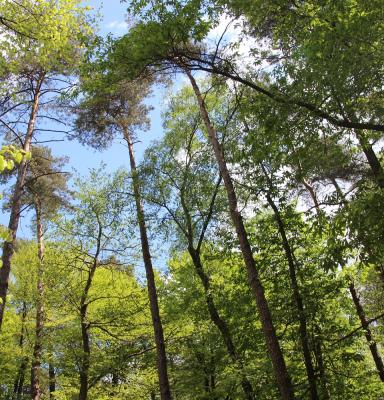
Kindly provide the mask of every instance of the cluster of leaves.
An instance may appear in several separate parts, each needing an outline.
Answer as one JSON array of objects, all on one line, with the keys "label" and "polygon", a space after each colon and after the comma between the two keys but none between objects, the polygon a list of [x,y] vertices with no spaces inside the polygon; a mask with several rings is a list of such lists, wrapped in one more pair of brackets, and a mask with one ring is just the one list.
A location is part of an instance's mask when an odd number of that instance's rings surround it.
[{"label": "cluster of leaves", "polygon": [[0,172],[7,170],[12,170],[16,164],[19,164],[22,160],[24,156],[27,160],[31,158],[31,152],[24,152],[23,150],[19,149],[12,145],[3,146],[0,151]]}]

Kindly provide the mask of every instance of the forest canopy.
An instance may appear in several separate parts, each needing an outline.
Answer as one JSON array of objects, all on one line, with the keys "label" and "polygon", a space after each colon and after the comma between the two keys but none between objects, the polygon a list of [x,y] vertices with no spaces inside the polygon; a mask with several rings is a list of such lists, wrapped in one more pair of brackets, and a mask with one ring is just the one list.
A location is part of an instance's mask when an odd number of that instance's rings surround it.
[{"label": "forest canopy", "polygon": [[[125,0],[118,5],[87,4],[80,0],[0,0],[0,176],[3,213],[0,228],[2,245],[0,275],[0,400],[102,400],[106,399],[189,400],[379,400],[384,398],[384,233],[383,221],[384,198],[383,139],[384,127],[384,7],[380,0],[300,0]],[[107,14],[117,19],[106,25]]]}]

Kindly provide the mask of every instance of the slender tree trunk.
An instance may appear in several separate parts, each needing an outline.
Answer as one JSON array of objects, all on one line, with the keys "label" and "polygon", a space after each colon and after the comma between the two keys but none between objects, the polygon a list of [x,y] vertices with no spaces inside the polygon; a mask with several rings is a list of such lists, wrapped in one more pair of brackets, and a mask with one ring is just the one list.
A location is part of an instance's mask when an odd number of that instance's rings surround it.
[{"label": "slender tree trunk", "polygon": [[37,278],[37,290],[36,313],[35,338],[31,370],[31,394],[32,400],[39,400],[41,396],[40,381],[40,373],[42,353],[42,346],[44,322],[44,294],[43,271],[44,256],[45,250],[44,245],[42,221],[41,204],[40,200],[36,194],[35,197],[34,202],[35,207],[36,217],[37,242],[38,246],[38,256],[39,262]]},{"label": "slender tree trunk", "polygon": [[306,179],[302,178],[302,182],[304,186],[310,195],[311,198],[314,204],[315,209],[318,216],[322,215],[321,214],[321,211],[319,203],[314,189],[313,188],[313,187]]},{"label": "slender tree trunk", "polygon": [[54,366],[50,361],[49,366],[49,395],[50,399],[54,399],[55,395],[56,387],[56,375]]},{"label": "slender tree trunk", "polygon": [[128,131],[124,128],[124,135],[128,145],[134,195],[136,204],[136,210],[140,233],[141,244],[144,264],[146,272],[147,284],[150,307],[155,339],[157,355],[157,368],[159,381],[161,400],[171,400],[171,394],[167,369],[167,363],[164,336],[161,320],[158,302],[157,292],[150,251],[144,212],[141,197],[140,183],[137,171],[133,147],[132,139]]},{"label": "slender tree trunk", "polygon": [[253,388],[245,373],[242,361],[241,360],[233,342],[228,326],[225,320],[219,315],[211,293],[210,284],[210,279],[204,270],[199,252],[190,245],[188,249],[197,273],[203,285],[206,299],[207,306],[211,320],[215,324],[222,336],[229,356],[241,375],[241,385],[246,399],[250,400],[254,399],[254,395]]},{"label": "slender tree trunk", "polygon": [[277,383],[281,396],[285,400],[289,400],[294,399],[294,393],[291,381],[277,337],[270,310],[258,272],[241,214],[238,209],[237,199],[232,180],[229,173],[221,146],[217,138],[216,132],[211,122],[202,96],[198,86],[190,71],[185,67],[185,71],[189,78],[199,104],[201,115],[206,127],[210,141],[212,145],[224,183],[227,193],[230,213],[234,225],[236,229],[237,235],[247,270],[249,283],[256,301],[264,335],[276,377]]},{"label": "slender tree trunk", "polygon": [[[27,170],[27,158],[24,156],[19,166],[17,178],[11,202],[11,210],[8,227],[10,238],[4,242],[2,254],[2,266],[0,269],[0,331],[2,324],[6,302],[6,298],[11,267],[11,261],[14,251],[14,247],[19,223],[21,208],[21,198]],[[38,79],[36,88],[35,88],[33,101],[23,148],[24,151],[29,153],[38,111],[41,88],[44,79],[44,75]]]},{"label": "slender tree trunk", "polygon": [[369,142],[364,136],[364,134],[357,130],[355,130],[356,136],[365,155],[371,170],[372,174],[380,188],[384,188],[384,171],[382,166],[374,151],[372,146]]},{"label": "slender tree trunk", "polygon": [[319,337],[320,330],[317,326],[316,328],[318,334],[318,338],[314,337],[313,342],[314,340],[314,352],[317,363],[317,366],[319,374],[321,384],[322,388],[322,396],[324,400],[330,400],[330,395],[328,386],[328,382],[326,374],[323,357],[322,344],[321,340]]},{"label": "slender tree trunk", "polygon": [[26,357],[25,357],[22,362],[20,366],[17,378],[17,381],[15,381],[14,391],[13,398],[18,400],[22,398],[24,384],[25,378],[25,374],[27,367],[28,362],[28,358]]},{"label": "slender tree trunk", "polygon": [[362,326],[364,330],[366,339],[368,343],[372,356],[376,366],[377,371],[381,381],[384,382],[384,367],[383,362],[378,349],[377,344],[374,339],[365,315],[365,313],[359,297],[357,293],[353,282],[351,282],[349,286],[349,290],[351,294],[355,307],[356,311],[358,315]]},{"label": "slender tree trunk", "polygon": [[87,400],[89,385],[89,374],[91,350],[90,344],[89,325],[87,318],[88,302],[87,300],[89,291],[92,285],[93,279],[97,268],[99,255],[101,250],[102,227],[99,221],[96,251],[93,258],[93,262],[88,271],[88,275],[85,287],[84,287],[80,302],[80,318],[82,341],[82,356],[80,366],[79,378],[80,378],[79,400]]},{"label": "slender tree trunk", "polygon": [[[24,383],[25,373],[27,367],[28,359],[27,357],[23,357],[16,377],[14,382],[13,399],[19,399],[22,392],[22,388]],[[27,303],[23,302],[22,314],[21,323],[21,331],[19,341],[19,346],[21,350],[24,345],[25,322],[27,314],[27,309],[26,304]]]},{"label": "slender tree trunk", "polygon": [[197,351],[196,353],[195,351],[195,356],[199,364],[200,369],[204,372],[203,380],[203,384],[205,395],[206,393],[205,397],[209,398],[210,396],[210,382],[209,375],[210,377],[210,372],[205,359],[205,354],[201,352]]},{"label": "slender tree trunk", "polygon": [[[349,286],[349,289],[354,305],[362,326],[365,332],[365,335],[374,361],[376,366],[377,371],[382,382],[384,382],[384,367],[383,362],[381,357],[376,343],[373,339],[372,333],[369,327],[369,323],[367,321],[363,307],[357,294],[356,289],[352,281]],[[331,181],[334,186],[336,191],[344,204],[347,204],[347,200],[345,196],[337,182],[335,178],[331,178]],[[381,267],[375,266],[380,278],[384,283],[384,276],[383,271]],[[368,247],[365,251],[369,252]]]},{"label": "slender tree trunk", "polygon": [[316,378],[311,356],[307,326],[307,321],[302,298],[300,292],[296,274],[296,269],[293,252],[287,238],[284,224],[279,211],[271,196],[267,193],[267,200],[274,213],[280,235],[288,264],[292,291],[293,291],[293,298],[297,308],[299,324],[299,329],[304,361],[310,392],[310,396],[312,400],[317,400],[319,399],[317,391]]},{"label": "slender tree trunk", "polygon": [[80,381],[79,400],[87,400],[88,392],[88,382],[90,362],[90,349],[89,330],[89,326],[86,318],[87,314],[87,304],[83,304],[80,311],[82,342],[83,352],[82,356],[80,374]]},{"label": "slender tree trunk", "polygon": [[330,177],[330,180],[334,187],[338,196],[340,199],[342,203],[342,204],[346,204],[347,202],[345,198],[345,196],[343,192],[340,187],[340,186],[337,181],[336,178],[332,177]]}]

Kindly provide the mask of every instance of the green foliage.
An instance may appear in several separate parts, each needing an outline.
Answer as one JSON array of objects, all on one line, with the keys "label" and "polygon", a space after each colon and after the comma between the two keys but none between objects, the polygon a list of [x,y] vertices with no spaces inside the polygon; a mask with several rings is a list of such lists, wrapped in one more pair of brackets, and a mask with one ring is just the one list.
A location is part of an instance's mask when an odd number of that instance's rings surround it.
[{"label": "green foliage", "polygon": [[[169,84],[175,73],[197,70],[205,106],[218,137],[238,201],[238,210],[243,219],[276,332],[298,398],[310,399],[300,331],[304,317],[319,399],[380,400],[384,394],[373,354],[381,356],[384,337],[383,312],[384,255],[382,213],[383,203],[382,129],[352,130],[334,122],[383,124],[383,99],[384,11],[380,0],[311,1],[210,0],[132,0],[126,4],[136,19],[127,34],[117,39],[94,37],[89,9],[77,0],[26,0],[0,3],[0,60],[2,125],[7,144],[20,140],[38,90],[48,103],[58,105],[75,125],[70,138],[103,151],[117,138],[136,140],[139,132],[149,128],[151,108],[146,101],[156,83]],[[49,397],[49,365],[54,366],[57,400],[78,398],[80,376],[88,359],[87,379],[90,399],[159,399],[159,387],[152,323],[141,262],[135,199],[131,192],[132,176],[123,169],[107,175],[105,164],[68,184],[64,158],[56,158],[48,147],[33,146],[29,153],[9,144],[0,150],[0,171],[5,181],[19,163],[28,166],[20,200],[22,207],[40,204],[44,224],[45,253],[42,265],[37,256],[36,243],[28,240],[16,241],[4,321],[0,335],[0,400],[14,398],[15,384],[27,399],[33,350],[39,276],[44,287],[44,321],[40,375],[43,400]],[[228,212],[228,202],[193,89],[177,81],[178,93],[168,92],[162,115],[164,136],[148,147],[138,168],[150,244],[163,251],[152,258],[165,268],[155,274],[161,317],[164,327],[169,375],[173,397],[182,400],[243,400],[242,372],[252,384],[257,399],[277,399],[279,395],[254,298],[249,287],[239,243]],[[239,364],[234,363],[206,305],[212,299],[221,318],[225,321],[238,355]],[[215,46],[210,42],[212,28],[220,28],[223,14],[236,18],[237,34]],[[208,284],[204,285],[191,255],[197,250]],[[78,84],[63,95],[61,78],[78,78]],[[8,231],[3,227],[0,237],[10,240]],[[302,302],[302,310],[298,307],[297,292]]]},{"label": "green foliage", "polygon": [[31,153],[25,153],[23,150],[19,149],[12,145],[3,146],[0,151],[0,173],[6,170],[12,170],[16,164],[19,164],[22,160],[24,156],[26,160],[31,158]]},{"label": "green foliage", "polygon": [[36,1],[23,1],[23,5],[16,2],[7,2],[0,7],[1,17],[11,22],[15,30],[8,29],[3,32],[1,42],[2,55],[0,59],[0,74],[9,73],[17,73],[23,70],[27,65],[42,71],[54,71],[58,73],[63,73],[74,66],[74,62],[86,44],[89,36],[92,32],[88,15],[89,7],[81,5],[79,0],[61,0],[54,2],[40,0]]}]

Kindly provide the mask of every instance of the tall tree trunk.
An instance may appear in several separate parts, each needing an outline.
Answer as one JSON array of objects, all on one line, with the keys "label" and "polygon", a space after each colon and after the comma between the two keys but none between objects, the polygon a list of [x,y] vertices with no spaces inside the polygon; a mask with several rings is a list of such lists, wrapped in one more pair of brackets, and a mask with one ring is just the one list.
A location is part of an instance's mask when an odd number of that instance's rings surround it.
[{"label": "tall tree trunk", "polygon": [[54,366],[50,361],[49,364],[49,395],[50,399],[54,399],[55,395],[56,387],[56,375]]},{"label": "tall tree trunk", "polygon": [[291,381],[277,337],[270,310],[258,272],[241,214],[238,209],[237,198],[231,177],[228,170],[222,149],[217,137],[216,132],[211,122],[202,96],[199,88],[189,69],[185,67],[185,71],[189,78],[199,104],[200,112],[208,133],[209,139],[211,143],[227,193],[230,213],[234,225],[236,229],[237,235],[245,264],[247,269],[249,283],[256,301],[264,335],[276,377],[278,387],[281,395],[284,400],[289,400],[294,399],[294,393]]},{"label": "tall tree trunk", "polygon": [[137,216],[139,226],[142,252],[146,274],[148,293],[156,346],[157,356],[157,368],[159,381],[161,400],[171,400],[171,394],[167,369],[167,363],[164,336],[159,309],[156,285],[150,251],[144,212],[142,203],[140,185],[135,159],[132,139],[128,131],[124,128],[124,135],[128,145],[134,195],[135,199]]},{"label": "tall tree trunk", "polygon": [[361,131],[355,130],[356,136],[365,155],[371,170],[372,174],[380,188],[384,188],[384,171],[382,166],[374,151],[372,146]]},{"label": "tall tree trunk", "polygon": [[206,299],[207,306],[211,320],[218,329],[222,336],[228,353],[233,363],[239,371],[241,375],[241,385],[246,399],[250,400],[254,399],[254,395],[253,388],[245,373],[242,361],[234,345],[230,331],[226,322],[219,314],[212,296],[210,280],[204,270],[199,252],[191,245],[187,248],[191,257],[197,273],[203,285]]},{"label": "tall tree trunk", "polygon": [[314,347],[314,352],[318,370],[320,380],[322,388],[322,398],[325,400],[330,400],[330,395],[328,385],[328,381],[324,364],[322,347],[322,343],[320,334],[320,330],[318,326],[315,326],[317,337],[313,337]]},{"label": "tall tree trunk", "polygon": [[81,325],[82,345],[82,350],[83,350],[81,362],[80,375],[80,381],[79,400],[87,400],[88,392],[88,388],[90,360],[90,347],[89,330],[89,326],[87,320],[87,304],[82,304],[80,312]]},{"label": "tall tree trunk", "polygon": [[25,376],[26,368],[27,370],[28,359],[29,358],[25,357],[22,362],[19,369],[17,379],[15,382],[13,397],[13,399],[19,400],[22,398]]},{"label": "tall tree trunk", "polygon": [[384,367],[383,362],[378,349],[377,344],[374,339],[371,331],[362,305],[353,282],[351,282],[349,286],[349,290],[351,294],[355,308],[360,320],[362,326],[364,330],[366,339],[368,343],[373,359],[375,363],[378,374],[382,382],[384,382]]},{"label": "tall tree trunk", "polygon": [[312,400],[317,400],[319,399],[317,391],[316,378],[311,356],[307,326],[307,321],[302,298],[300,292],[296,274],[296,266],[294,260],[294,255],[290,245],[286,234],[285,227],[278,208],[269,194],[266,195],[268,203],[273,210],[282,242],[289,268],[289,273],[294,302],[295,302],[298,314],[300,338],[302,347],[304,360],[310,392],[310,396]]},{"label": "tall tree trunk", "polygon": [[99,221],[96,250],[93,258],[93,262],[88,271],[88,276],[80,301],[80,318],[82,342],[82,355],[80,365],[79,379],[80,383],[79,396],[79,400],[87,400],[89,385],[89,374],[91,350],[90,344],[89,323],[87,319],[88,303],[88,297],[89,291],[92,285],[93,279],[97,268],[99,256],[101,251],[102,227]]},{"label": "tall tree trunk", "polygon": [[42,346],[44,322],[44,285],[43,281],[44,257],[45,250],[44,246],[43,231],[41,206],[41,202],[37,194],[34,197],[34,202],[36,217],[36,225],[39,263],[37,277],[37,290],[36,313],[35,338],[31,370],[31,394],[32,400],[39,400],[41,396],[40,381],[40,373],[42,353]]},{"label": "tall tree trunk", "polygon": [[[19,399],[21,395],[24,382],[26,367],[27,369],[28,357],[23,357],[16,377],[14,383],[14,387],[12,399]],[[23,302],[22,314],[21,323],[21,329],[19,341],[19,346],[21,350],[24,345],[25,322],[27,314],[27,307],[25,302]]]},{"label": "tall tree trunk", "polygon": [[[27,158],[24,156],[19,166],[17,178],[11,202],[11,210],[8,227],[10,239],[4,241],[2,255],[2,266],[0,269],[0,331],[2,324],[6,302],[6,298],[11,267],[11,261],[14,251],[21,210],[21,200],[27,169]],[[23,147],[24,151],[29,152],[33,135],[39,106],[39,102],[41,91],[41,87],[44,80],[43,74],[37,81],[36,87],[34,91],[34,96],[26,134]]]}]

